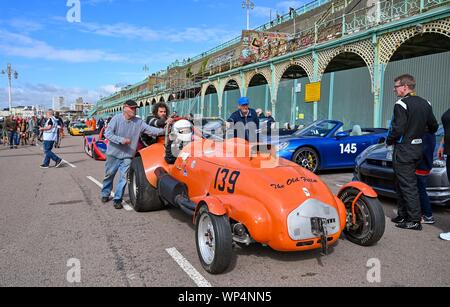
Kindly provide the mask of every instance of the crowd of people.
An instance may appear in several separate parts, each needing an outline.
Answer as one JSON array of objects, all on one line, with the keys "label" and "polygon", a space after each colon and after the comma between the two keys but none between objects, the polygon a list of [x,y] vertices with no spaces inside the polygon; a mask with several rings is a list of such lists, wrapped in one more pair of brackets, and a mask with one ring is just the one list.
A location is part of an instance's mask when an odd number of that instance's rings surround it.
[{"label": "crowd of people", "polygon": [[[43,143],[43,133],[39,129],[44,127],[47,119],[43,116],[39,117],[35,116],[30,117],[8,116],[0,125],[2,133],[2,137],[0,141],[5,147],[8,146],[12,149],[16,149],[20,146],[37,146],[38,142]],[[59,114],[55,114],[58,122],[58,134],[57,147],[60,147],[61,140],[64,136],[64,123]]]}]

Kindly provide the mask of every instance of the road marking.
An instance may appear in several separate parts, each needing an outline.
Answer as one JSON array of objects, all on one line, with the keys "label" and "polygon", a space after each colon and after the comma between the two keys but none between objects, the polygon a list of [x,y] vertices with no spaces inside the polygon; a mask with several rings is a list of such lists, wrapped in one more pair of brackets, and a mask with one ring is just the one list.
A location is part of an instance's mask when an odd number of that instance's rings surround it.
[{"label": "road marking", "polygon": [[63,159],[62,161],[66,164],[67,164],[73,168],[76,168],[76,166]]},{"label": "road marking", "polygon": [[166,249],[166,251],[177,263],[187,274],[195,283],[198,287],[204,287],[202,288],[212,287],[212,285],[193,267],[181,254],[176,248],[168,248],[170,249]]},{"label": "road marking", "polygon": [[[97,185],[101,189],[103,189],[103,184],[99,182],[99,181],[94,178],[90,176],[87,176],[88,179]],[[123,202],[123,206],[126,211],[133,211],[133,209],[130,205],[125,202]],[[115,193],[113,191],[112,193],[112,197],[115,197]]]}]

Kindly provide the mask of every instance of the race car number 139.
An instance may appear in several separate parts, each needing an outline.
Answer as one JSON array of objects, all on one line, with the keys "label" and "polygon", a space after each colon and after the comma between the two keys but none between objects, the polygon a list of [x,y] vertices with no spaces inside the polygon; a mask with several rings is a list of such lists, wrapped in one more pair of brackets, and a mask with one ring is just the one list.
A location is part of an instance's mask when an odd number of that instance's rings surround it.
[{"label": "race car number 139", "polygon": [[232,172],[228,169],[225,169],[219,168],[216,174],[214,185],[214,189],[218,190],[222,192],[226,191],[231,194],[234,194],[236,185],[241,172],[237,171]]}]

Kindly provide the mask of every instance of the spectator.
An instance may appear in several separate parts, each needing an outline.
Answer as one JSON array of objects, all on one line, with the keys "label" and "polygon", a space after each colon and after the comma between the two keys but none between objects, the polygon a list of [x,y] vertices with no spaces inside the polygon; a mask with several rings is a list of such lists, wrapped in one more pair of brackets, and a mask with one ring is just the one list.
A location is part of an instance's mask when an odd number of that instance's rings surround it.
[{"label": "spectator", "polygon": [[4,146],[8,146],[8,132],[6,124],[6,120],[7,121],[9,117],[7,117],[3,123],[2,126],[2,141],[4,145]]},{"label": "spectator", "polygon": [[8,132],[8,137],[9,141],[10,149],[14,149],[13,148],[17,149],[16,138],[18,127],[17,121],[15,117],[9,116],[11,117],[8,117],[5,123],[6,129]]},{"label": "spectator", "polygon": [[105,125],[105,122],[101,117],[98,122],[98,128],[99,132],[103,129]]},{"label": "spectator", "polygon": [[436,135],[428,132],[424,135],[423,142],[424,148],[423,153],[423,157],[421,162],[416,171],[417,184],[419,195],[422,211],[422,224],[435,224],[435,219],[434,219],[429,197],[427,191],[428,182],[428,178],[433,168],[434,153],[436,146]]},{"label": "spectator", "polygon": [[227,128],[234,124],[233,130],[234,130],[234,138],[240,138],[244,137],[245,140],[254,142],[258,139],[256,131],[259,129],[259,125],[260,121],[255,110],[254,110],[249,107],[250,101],[247,97],[243,97],[239,99],[238,104],[239,110],[233,113],[227,121]]},{"label": "spectator", "polygon": [[59,112],[56,112],[55,117],[57,121],[57,125],[58,129],[57,138],[55,145],[55,148],[60,148],[63,136],[64,123],[61,117]]},{"label": "spectator", "polygon": [[22,119],[20,123],[19,129],[20,145],[23,146],[28,144],[28,128],[27,121],[24,119]]},{"label": "spectator", "polygon": [[38,121],[36,116],[34,116],[30,119],[29,124],[29,129],[30,136],[29,138],[31,147],[32,146],[37,146],[37,144],[36,142],[39,135],[39,130]]},{"label": "spectator", "polygon": [[156,136],[164,134],[164,130],[155,128],[148,125],[140,119],[136,118],[136,111],[139,107],[135,101],[131,100],[125,102],[123,114],[116,115],[107,126],[105,136],[110,141],[107,152],[107,158],[105,168],[105,178],[101,195],[103,203],[107,203],[110,199],[110,195],[112,191],[114,179],[119,170],[119,182],[116,188],[114,200],[114,207],[117,209],[122,209],[123,196],[127,182],[127,176],[132,160],[136,154],[140,135],[144,133],[152,136]]},{"label": "spectator", "polygon": [[266,118],[264,114],[262,109],[258,108],[257,110],[256,108],[256,113],[259,119],[262,120],[260,119],[264,119]]},{"label": "spectator", "polygon": [[57,139],[58,131],[59,133],[58,126],[58,122],[54,115],[54,111],[47,111],[47,122],[45,123],[45,127],[39,129],[43,132],[44,150],[45,156],[43,164],[40,167],[43,169],[48,169],[50,165],[49,165],[51,160],[56,161],[55,167],[57,168],[61,166],[63,162],[63,160],[53,153],[52,150]]},{"label": "spectator", "polygon": [[435,117],[430,103],[422,98],[415,95],[416,82],[413,76],[409,75],[404,75],[395,79],[394,91],[400,99],[395,105],[393,118],[387,141],[388,146],[394,145],[393,163],[396,180],[396,191],[399,197],[398,204],[398,216],[392,220],[396,225],[397,228],[421,231],[422,227],[421,220],[422,220],[420,200],[417,185],[417,179],[415,175],[417,165],[420,163],[423,155],[423,139],[427,128],[430,133],[435,133],[439,127]]},{"label": "spectator", "polygon": [[[445,132],[444,137],[442,140],[438,155],[441,160],[445,160],[445,154],[447,159],[446,163],[447,171],[447,175],[450,182],[450,161],[449,157],[450,153],[450,109],[444,113],[444,114],[442,118],[442,122],[444,129]],[[440,238],[447,241],[450,241],[450,232],[448,233],[444,233],[440,235]]]}]

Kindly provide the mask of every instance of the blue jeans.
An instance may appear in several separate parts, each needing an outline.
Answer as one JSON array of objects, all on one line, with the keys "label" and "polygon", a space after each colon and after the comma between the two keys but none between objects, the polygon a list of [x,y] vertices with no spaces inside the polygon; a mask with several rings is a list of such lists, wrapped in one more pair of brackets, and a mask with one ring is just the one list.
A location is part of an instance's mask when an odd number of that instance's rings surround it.
[{"label": "blue jeans", "polygon": [[49,166],[51,160],[57,162],[61,160],[59,157],[52,152],[53,147],[55,142],[53,141],[44,141],[43,145],[45,156],[43,164],[45,166]]},{"label": "blue jeans", "polygon": [[432,217],[433,215],[432,209],[427,191],[428,181],[428,176],[422,176],[416,175],[417,179],[417,185],[419,192],[421,206],[422,210],[422,214],[427,217]]},{"label": "blue jeans", "polygon": [[116,190],[115,194],[114,201],[122,201],[125,190],[127,183],[127,175],[130,168],[131,163],[132,159],[118,159],[111,156],[107,156],[105,168],[106,175],[103,184],[102,197],[110,197],[111,193],[113,189],[114,178],[119,170],[119,181]]},{"label": "blue jeans", "polygon": [[12,131],[8,132],[9,143],[10,147],[17,146],[18,146],[19,142],[18,139],[18,135],[16,131],[14,131],[10,132]]}]

